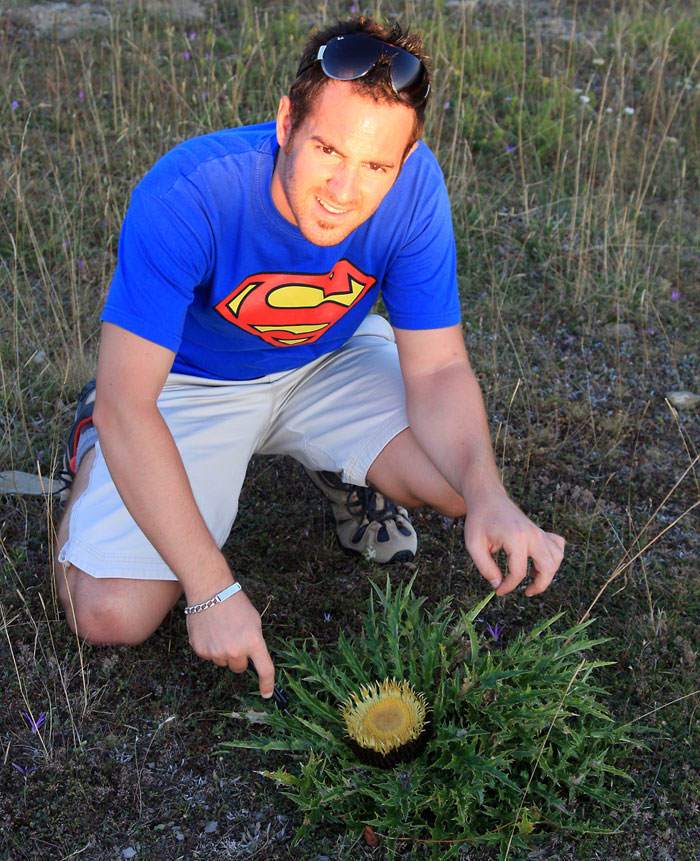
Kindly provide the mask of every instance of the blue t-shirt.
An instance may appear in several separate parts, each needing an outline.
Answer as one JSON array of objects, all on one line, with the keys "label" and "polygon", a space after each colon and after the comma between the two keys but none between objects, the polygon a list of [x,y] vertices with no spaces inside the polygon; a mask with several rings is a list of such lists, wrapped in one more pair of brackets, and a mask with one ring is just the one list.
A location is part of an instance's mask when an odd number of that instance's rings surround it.
[{"label": "blue t-shirt", "polygon": [[324,247],[309,242],[294,225],[285,220],[273,203],[270,187],[277,148],[274,122],[225,130],[190,139],[162,157],[135,188],[121,229],[117,265],[101,318],[176,352],[172,371],[215,379],[244,380],[296,368],[345,344],[381,294],[393,326],[408,329],[440,328],[458,323],[460,314],[456,276],[456,256],[449,203],[442,173],[431,150],[422,142],[406,161],[396,181],[374,214],[337,245]]}]

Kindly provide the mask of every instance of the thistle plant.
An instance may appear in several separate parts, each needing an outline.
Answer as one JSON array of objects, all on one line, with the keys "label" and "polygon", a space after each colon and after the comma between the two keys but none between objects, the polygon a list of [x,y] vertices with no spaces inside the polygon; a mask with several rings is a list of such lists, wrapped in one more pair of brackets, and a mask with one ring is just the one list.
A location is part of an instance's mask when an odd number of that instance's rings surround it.
[{"label": "thistle plant", "polygon": [[[424,598],[414,596],[411,582],[393,591],[389,579],[384,590],[374,585],[361,633],[351,638],[341,633],[334,648],[320,650],[315,640],[279,646],[276,662],[291,699],[287,711],[242,710],[233,716],[266,726],[264,732],[225,743],[222,749],[248,748],[262,752],[285,751],[291,755],[287,767],[260,772],[278,784],[304,815],[297,839],[316,823],[328,822],[359,830],[367,824],[392,844],[419,844],[436,858],[455,857],[463,845],[491,845],[505,856],[556,829],[595,832],[590,818],[624,802],[615,785],[631,778],[618,766],[627,745],[641,746],[639,740],[628,737],[628,728],[617,726],[602,703],[606,692],[594,683],[595,671],[611,662],[591,658],[590,654],[605,638],[590,639],[587,630],[594,620],[556,631],[562,612],[531,629],[506,638],[480,631],[475,621],[494,593],[467,612],[453,608],[450,598],[427,611]],[[387,762],[359,756],[358,746],[382,755],[415,742],[428,718],[431,729],[419,751]],[[389,742],[380,738],[390,723],[404,735]]]}]

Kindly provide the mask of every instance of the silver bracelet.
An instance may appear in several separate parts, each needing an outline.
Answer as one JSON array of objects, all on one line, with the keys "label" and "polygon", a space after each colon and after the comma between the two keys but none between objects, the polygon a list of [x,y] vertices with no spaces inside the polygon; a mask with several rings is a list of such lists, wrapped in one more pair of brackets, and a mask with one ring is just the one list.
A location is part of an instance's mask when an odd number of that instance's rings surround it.
[{"label": "silver bracelet", "polygon": [[241,583],[235,582],[219,592],[211,598],[203,602],[195,604],[185,607],[184,614],[188,615],[201,612],[216,604],[218,604],[242,590]]}]

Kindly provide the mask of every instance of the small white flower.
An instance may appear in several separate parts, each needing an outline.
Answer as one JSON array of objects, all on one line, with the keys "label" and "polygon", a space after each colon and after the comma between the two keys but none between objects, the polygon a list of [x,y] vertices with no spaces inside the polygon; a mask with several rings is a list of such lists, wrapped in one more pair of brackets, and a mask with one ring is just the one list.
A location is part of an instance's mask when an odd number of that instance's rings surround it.
[{"label": "small white flower", "polygon": [[592,64],[596,66],[601,66],[605,64],[605,59],[601,57],[596,57],[592,59]]},{"label": "small white flower", "polygon": [[624,106],[623,113],[627,115],[633,115],[635,111],[633,107],[628,106]]},{"label": "small white flower", "polygon": [[575,88],[574,91],[575,94],[579,94],[583,92],[584,91],[580,88]]},{"label": "small white flower", "polygon": [[580,94],[579,99],[581,103],[586,104],[590,103],[590,97],[586,95],[581,95]]}]

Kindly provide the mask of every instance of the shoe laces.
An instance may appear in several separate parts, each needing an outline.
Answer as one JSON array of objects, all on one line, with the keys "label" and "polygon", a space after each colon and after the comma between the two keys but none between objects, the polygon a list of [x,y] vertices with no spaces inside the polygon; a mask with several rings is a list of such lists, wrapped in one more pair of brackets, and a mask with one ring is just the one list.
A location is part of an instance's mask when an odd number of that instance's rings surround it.
[{"label": "shoe laces", "polygon": [[62,482],[62,487],[54,491],[52,495],[60,494],[71,487],[72,487],[73,481],[75,477],[71,471],[64,469],[56,471],[55,479]]},{"label": "shoe laces", "polygon": [[400,514],[397,505],[382,494],[368,487],[353,488],[348,494],[347,506],[353,515],[366,517],[369,522],[383,523],[387,521],[396,519]]}]

